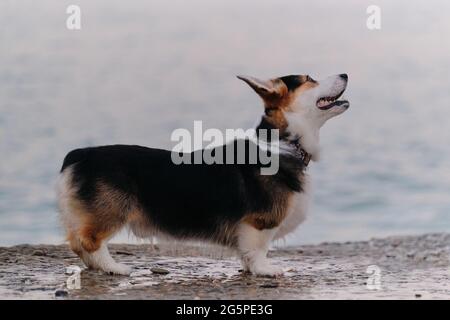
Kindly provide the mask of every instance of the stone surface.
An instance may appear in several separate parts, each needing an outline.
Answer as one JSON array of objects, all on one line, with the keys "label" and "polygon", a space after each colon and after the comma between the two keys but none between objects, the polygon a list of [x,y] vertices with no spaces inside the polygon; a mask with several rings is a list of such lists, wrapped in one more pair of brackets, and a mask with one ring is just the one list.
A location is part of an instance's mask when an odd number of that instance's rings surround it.
[{"label": "stone surface", "polygon": [[[285,276],[274,279],[256,277],[240,273],[240,262],[226,251],[192,246],[159,247],[148,245],[109,245],[115,260],[133,267],[133,272],[130,277],[109,275],[96,271],[86,270],[79,259],[64,245],[21,245],[12,247],[0,248],[0,299],[341,299],[430,299],[435,298],[450,299],[450,265],[449,260],[450,234],[430,234],[421,236],[393,237],[362,242],[328,243],[272,250],[269,254],[273,261],[284,268]],[[76,290],[76,281],[66,281],[78,271],[81,267],[81,288]],[[170,272],[165,274],[151,272],[152,268]]]}]

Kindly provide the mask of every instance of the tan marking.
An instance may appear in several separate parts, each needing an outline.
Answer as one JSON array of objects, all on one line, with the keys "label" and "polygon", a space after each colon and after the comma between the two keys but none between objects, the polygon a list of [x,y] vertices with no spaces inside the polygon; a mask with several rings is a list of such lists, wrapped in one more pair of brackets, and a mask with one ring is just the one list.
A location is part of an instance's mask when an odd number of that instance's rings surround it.
[{"label": "tan marking", "polygon": [[105,230],[103,226],[96,224],[86,224],[79,232],[81,246],[82,246],[84,250],[90,253],[97,251],[100,247],[103,241],[113,235],[119,229],[119,225],[117,228]]},{"label": "tan marking", "polygon": [[288,211],[289,205],[291,201],[293,193],[280,190],[274,197],[274,202],[275,204],[273,209],[271,212],[253,213],[246,215],[241,221],[251,225],[255,228],[259,230],[267,229],[271,229],[279,226],[286,216]]},{"label": "tan marking", "polygon": [[67,241],[69,242],[70,247],[73,252],[79,256],[81,256],[82,252],[82,248],[79,240],[76,233],[74,232],[68,231],[67,237]]}]

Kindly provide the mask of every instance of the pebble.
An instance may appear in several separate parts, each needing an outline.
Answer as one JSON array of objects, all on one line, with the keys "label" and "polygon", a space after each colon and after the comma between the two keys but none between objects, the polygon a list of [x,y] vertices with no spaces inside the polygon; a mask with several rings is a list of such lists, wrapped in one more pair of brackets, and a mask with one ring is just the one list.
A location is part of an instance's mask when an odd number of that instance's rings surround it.
[{"label": "pebble", "polygon": [[167,270],[162,268],[156,267],[154,267],[150,269],[151,272],[155,274],[159,274],[164,275],[171,273]]},{"label": "pebble", "polygon": [[120,250],[116,251],[116,254],[122,255],[126,255],[130,256],[134,255],[134,254],[128,251],[125,251]]},{"label": "pebble", "polygon": [[46,252],[42,250],[41,250],[37,249],[39,250],[35,250],[32,252],[32,256],[46,256]]},{"label": "pebble", "polygon": [[59,289],[55,291],[55,297],[67,297],[69,294],[67,290],[61,289]]},{"label": "pebble", "polygon": [[275,288],[279,287],[279,284],[277,283],[265,283],[259,286],[262,288]]}]

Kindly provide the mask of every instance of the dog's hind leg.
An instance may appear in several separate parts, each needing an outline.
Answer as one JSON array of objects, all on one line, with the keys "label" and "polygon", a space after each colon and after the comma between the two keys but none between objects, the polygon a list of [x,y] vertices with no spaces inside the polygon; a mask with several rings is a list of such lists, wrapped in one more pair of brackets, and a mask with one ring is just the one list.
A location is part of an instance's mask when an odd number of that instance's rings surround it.
[{"label": "dog's hind leg", "polygon": [[[131,268],[125,265],[120,264],[114,261],[109,252],[107,246],[108,241],[116,232],[120,228],[113,229],[106,232],[98,228],[92,226],[92,223],[88,223],[85,218],[77,224],[80,226],[76,229],[68,230],[68,237],[70,247],[82,260],[88,268],[102,271],[113,274],[128,275],[131,273]],[[81,218],[80,215],[74,219]],[[75,213],[69,213],[75,215]]]},{"label": "dog's hind leg", "polygon": [[66,169],[61,176],[60,182],[58,188],[58,196],[61,219],[67,233],[67,238],[71,248],[83,261],[88,268],[102,270],[109,273],[128,275],[131,273],[131,268],[127,266],[115,262],[109,253],[107,246],[107,241],[127,223],[127,213],[126,206],[116,206],[123,198],[118,198],[117,193],[109,192],[104,188],[99,190],[96,200],[88,210],[86,204],[79,200],[76,191],[71,182],[71,169]]},{"label": "dog's hind leg", "polygon": [[246,222],[242,222],[238,227],[237,232],[237,247],[245,272],[249,272],[256,275],[269,276],[273,277],[282,274],[283,270],[276,266],[271,265],[267,257],[267,253],[271,242],[278,230],[278,227],[267,229],[258,229]]},{"label": "dog's hind leg", "polygon": [[132,270],[129,266],[122,264],[116,262],[111,256],[108,250],[106,242],[103,242],[97,250],[92,252],[88,252],[83,250],[80,257],[85,263],[89,268],[103,271],[107,273],[121,275],[130,275]]},{"label": "dog's hind leg", "polygon": [[117,263],[111,256],[108,250],[107,245],[108,240],[113,236],[115,232],[106,233],[93,229],[87,226],[80,231],[78,239],[81,249],[80,257],[89,268],[97,270],[101,270],[107,273],[123,275],[129,275],[131,272],[131,267]]}]

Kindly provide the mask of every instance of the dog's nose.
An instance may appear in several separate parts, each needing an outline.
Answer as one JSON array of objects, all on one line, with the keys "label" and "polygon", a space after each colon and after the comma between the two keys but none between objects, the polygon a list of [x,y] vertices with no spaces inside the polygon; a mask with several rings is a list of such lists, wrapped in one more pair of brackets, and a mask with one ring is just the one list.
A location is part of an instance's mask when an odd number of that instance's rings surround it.
[{"label": "dog's nose", "polygon": [[348,80],[348,75],[346,74],[340,74],[339,76],[346,81]]}]

